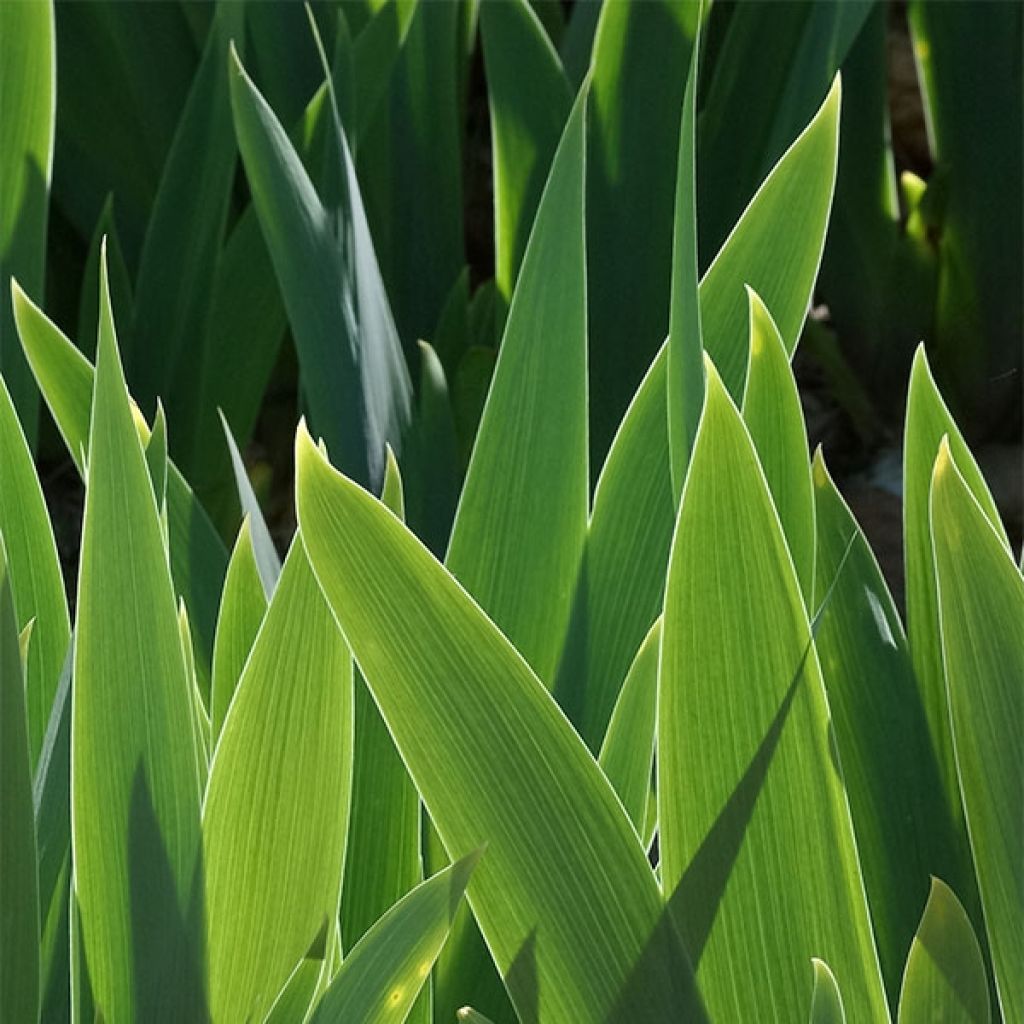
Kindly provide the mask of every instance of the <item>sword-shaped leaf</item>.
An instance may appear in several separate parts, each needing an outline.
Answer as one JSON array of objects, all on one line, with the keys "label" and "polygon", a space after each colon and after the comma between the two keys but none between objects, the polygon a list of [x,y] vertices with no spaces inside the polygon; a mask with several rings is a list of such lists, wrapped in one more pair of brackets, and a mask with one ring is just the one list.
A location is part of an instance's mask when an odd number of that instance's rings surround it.
[{"label": "sword-shaped leaf", "polygon": [[302,544],[295,539],[221,731],[203,811],[209,954],[210,1009],[214,1021],[263,1020],[300,959],[315,945],[324,943],[338,912],[350,801],[352,761],[352,667],[349,652],[309,567]]},{"label": "sword-shaped leaf", "polygon": [[0,378],[0,528],[6,547],[7,563],[6,574],[12,591],[18,628],[34,620],[25,681],[31,763],[36,765],[70,637],[70,625],[63,581],[52,529],[31,453],[5,382]]},{"label": "sword-shaped leaf", "polygon": [[812,956],[822,955],[842,978],[846,1003],[857,1020],[888,1021],[888,1017],[846,797],[834,753],[826,698],[807,614],[779,519],[749,434],[712,363],[707,361],[708,391],[674,535],[666,589],[659,691],[658,802],[663,888],[694,963],[699,986],[713,1020],[754,1020],[770,1005],[779,1020],[797,1020],[807,1012],[806,969]]},{"label": "sword-shaped leaf", "polygon": [[1024,580],[1002,535],[993,525],[962,472],[948,436],[941,445],[932,478],[930,512],[942,650],[957,771],[1001,1008],[1006,1021],[1020,1020],[1024,1010],[1024,836],[1024,718]]},{"label": "sword-shaped leaf", "polygon": [[596,1022],[610,1019],[659,1020],[688,1012],[700,1019],[685,953],[669,920],[665,918],[655,882],[635,834],[612,789],[535,674],[469,596],[403,525],[370,495],[330,468],[306,432],[300,429],[297,445],[299,523],[312,565],[449,855],[457,859],[487,843],[487,853],[470,884],[469,901],[522,1020]]},{"label": "sword-shaped leaf", "polygon": [[119,360],[104,260],[101,260],[100,323],[91,425],[77,609],[72,720],[72,844],[84,947],[97,1010],[106,1019],[194,1019],[203,1012],[204,993],[200,962],[202,919],[196,890],[200,877],[200,793],[190,691],[179,633],[175,598],[155,497]]}]

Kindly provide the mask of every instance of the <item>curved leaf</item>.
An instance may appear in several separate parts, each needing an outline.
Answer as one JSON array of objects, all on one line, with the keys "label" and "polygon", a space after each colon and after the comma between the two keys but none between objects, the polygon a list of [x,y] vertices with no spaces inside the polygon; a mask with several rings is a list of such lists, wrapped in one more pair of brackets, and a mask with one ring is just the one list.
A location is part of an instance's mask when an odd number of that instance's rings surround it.
[{"label": "curved leaf", "polygon": [[665,1020],[668,1014],[698,1012],[683,949],[670,922],[664,919],[656,885],[636,836],[613,791],[534,673],[468,596],[400,522],[368,494],[329,467],[303,430],[297,444],[299,522],[314,571],[349,641],[357,661],[450,856],[458,857],[487,843],[489,849],[470,886],[470,904],[523,1021]]},{"label": "curved leaf", "polygon": [[810,1024],[845,1024],[846,1019],[840,991],[835,978],[827,964],[815,957],[812,962],[814,971],[814,986],[810,1014]]}]

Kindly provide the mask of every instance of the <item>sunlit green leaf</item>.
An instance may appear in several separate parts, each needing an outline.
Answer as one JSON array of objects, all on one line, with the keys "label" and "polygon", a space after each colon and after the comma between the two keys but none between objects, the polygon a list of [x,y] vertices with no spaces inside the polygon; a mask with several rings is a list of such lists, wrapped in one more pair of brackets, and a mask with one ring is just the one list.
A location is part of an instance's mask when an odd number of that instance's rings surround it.
[{"label": "sunlit green leaf", "polygon": [[680,507],[668,572],[658,702],[658,801],[662,879],[665,895],[695,965],[698,984],[713,1019],[755,1020],[767,1003],[780,1018],[799,1019],[807,1012],[806,966],[812,956],[822,955],[842,978],[846,1003],[859,1020],[889,1020],[849,813],[832,745],[828,708],[808,618],[790,555],[750,437],[711,361],[707,361],[708,393]]},{"label": "sunlit green leaf", "polygon": [[39,1019],[40,981],[39,945],[40,931],[36,842],[33,807],[31,762],[23,674],[13,593],[10,582],[4,536],[0,533],[0,791],[3,797],[0,801],[0,1015],[4,1020],[32,1022]]},{"label": "sunlit green leaf", "polygon": [[993,526],[969,484],[947,435],[939,449],[931,484],[930,515],[937,584],[939,621],[956,765],[1001,1006],[1005,1020],[1018,1020],[1024,1012],[1024,865],[1019,854],[1024,847],[1024,820],[1018,810],[1024,805],[1024,601],[1024,579],[1001,535]]},{"label": "sunlit green leaf", "polygon": [[406,1019],[447,937],[451,922],[477,861],[479,853],[468,855],[416,887],[373,925],[345,958],[338,974],[329,986],[311,1019],[311,1024],[346,1024],[357,1021],[367,1024],[402,1024]]},{"label": "sunlit green leaf", "polygon": [[306,433],[300,431],[297,446],[299,523],[314,569],[448,853],[455,858],[488,844],[470,887],[468,898],[521,1018],[598,1022],[611,1018],[664,1020],[668,1014],[689,1013],[699,1020],[684,953],[663,909],[641,847],[613,791],[536,676],[472,600],[394,516],[352,482],[331,470]]},{"label": "sunlit green leaf", "polygon": [[990,1024],[991,1014],[988,985],[982,953],[967,914],[953,892],[939,878],[932,878],[930,894],[908,957],[900,996],[898,1016],[899,1024],[929,1024],[938,1020],[948,1024]]},{"label": "sunlit green leaf", "polygon": [[813,958],[814,986],[812,997],[810,1015],[810,1024],[845,1024],[846,1018],[840,991],[835,978],[827,964],[822,960]]},{"label": "sunlit green leaf", "polygon": [[200,795],[190,692],[178,629],[174,593],[155,498],[119,361],[104,267],[101,271],[100,328],[91,425],[76,627],[72,737],[73,854],[84,945],[97,1009],[107,1020],[172,1016],[195,1018],[203,1004],[203,979],[196,959],[203,922],[195,892],[200,855],[199,809]]},{"label": "sunlit green leaf", "polygon": [[6,573],[13,596],[17,628],[23,627],[32,619],[34,623],[25,682],[31,764],[37,761],[70,635],[67,602],[53,534],[43,495],[29,448],[4,379],[0,378],[0,528],[6,547]]},{"label": "sunlit green leaf", "polygon": [[221,731],[203,811],[209,958],[210,1007],[214,1021],[263,1019],[297,963],[317,943],[325,943],[328,928],[338,912],[351,788],[352,754],[352,672],[349,652],[311,572],[301,542],[295,540]]}]

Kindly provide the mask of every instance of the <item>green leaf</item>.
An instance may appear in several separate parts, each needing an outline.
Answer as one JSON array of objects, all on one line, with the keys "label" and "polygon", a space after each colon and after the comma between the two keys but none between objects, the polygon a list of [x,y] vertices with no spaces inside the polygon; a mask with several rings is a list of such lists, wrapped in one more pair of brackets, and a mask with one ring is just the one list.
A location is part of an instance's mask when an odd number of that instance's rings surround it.
[{"label": "green leaf", "polygon": [[11,586],[4,536],[0,533],[0,791],[4,795],[0,805],[0,1015],[4,1020],[30,1022],[39,1020],[40,980],[40,922],[36,844],[28,724],[14,596]]},{"label": "green leaf", "polygon": [[340,464],[357,479],[378,486],[383,474],[385,441],[397,448],[409,413],[411,386],[378,268],[347,143],[334,113],[332,156],[338,160],[337,180],[322,201],[279,121],[233,54],[231,61],[231,93],[238,141],[260,223],[272,258],[300,358],[303,382],[314,423]]},{"label": "green leaf", "polygon": [[814,457],[813,478],[817,525],[815,607],[820,607],[815,627],[815,642],[829,701],[882,969],[891,1004],[896,1004],[905,961],[927,894],[928,874],[957,866],[957,836],[944,796],[902,624],[880,569],[864,535],[830,477],[820,450]]},{"label": "green leaf", "polygon": [[[841,87],[838,75],[825,101],[805,129],[789,147],[756,192],[700,283],[703,340],[733,398],[739,400],[743,392],[747,362],[746,329],[749,313],[743,284],[753,288],[773,315],[788,355],[792,355],[798,341],[821,258],[836,176]],[[786,247],[773,245],[780,230],[779,218],[785,218]]]},{"label": "green leaf", "polygon": [[653,773],[657,710],[657,680],[661,638],[661,622],[660,618],[651,629],[637,653],[625,679],[600,750],[599,764],[618,795],[639,837],[646,836],[646,823]]},{"label": "green leaf", "polygon": [[415,340],[430,337],[452,283],[466,262],[463,239],[462,138],[463,113],[459,101],[459,78],[464,58],[457,46],[460,4],[419,2],[411,14],[398,10],[399,23],[410,17],[389,78],[369,124],[363,123],[369,89],[364,84],[378,57],[356,45],[358,152],[359,175],[380,269],[400,337],[411,362]]},{"label": "green leaf", "polygon": [[198,960],[202,922],[195,891],[200,860],[199,789],[190,689],[179,635],[174,593],[155,498],[119,360],[104,263],[101,259],[100,328],[91,425],[77,610],[72,738],[73,857],[85,952],[98,1013],[110,1021],[138,1015],[141,1019],[195,1018],[203,1012],[203,983]]},{"label": "green leaf", "polygon": [[[341,916],[343,949],[351,949],[384,913],[423,879],[422,817],[420,799],[364,679],[358,677],[355,692],[355,733],[352,805],[345,867],[344,894]],[[402,482],[394,456],[389,449],[381,501],[401,520],[404,512]],[[421,1002],[419,1019],[429,1019],[429,1002]]]},{"label": "green leaf", "polygon": [[166,506],[166,492],[168,453],[168,442],[166,418],[161,400],[158,398],[154,422],[149,438],[144,447],[146,461],[158,507],[162,513]]},{"label": "green leaf", "polygon": [[595,470],[600,464],[630,400],[668,331],[680,115],[700,6],[663,0],[636,4],[611,2],[602,5],[593,45],[590,74],[592,98],[589,111],[587,207],[591,381],[590,389],[592,446]]},{"label": "green leaf", "polygon": [[210,711],[212,741],[215,746],[226,715],[267,608],[268,599],[261,579],[252,541],[250,521],[247,515],[243,520],[227,569],[219,613],[213,654]]},{"label": "green leaf", "polygon": [[[821,953],[843,978],[847,1003],[858,1020],[889,1020],[848,808],[833,750],[828,709],[807,614],[781,526],[749,435],[713,364],[707,360],[708,391],[674,535],[666,588],[658,704],[658,810],[663,888],[695,966],[698,984],[713,1020],[753,1020],[769,1004],[780,1019],[800,1019],[807,1010],[806,963]],[[742,984],[736,984],[737,964],[743,964]],[[707,580],[717,581],[710,600]]]},{"label": "green leaf", "polygon": [[302,430],[297,443],[299,521],[313,567],[450,857],[460,857],[486,843],[489,849],[470,886],[470,903],[522,1020],[597,1021],[613,1018],[664,1020],[671,1014],[691,1012],[700,1019],[683,949],[663,913],[657,887],[635,834],[613,791],[537,677],[475,603],[402,525],[367,493],[330,468]]},{"label": "green leaf", "polygon": [[4,181],[0,194],[0,366],[31,447],[35,444],[37,425],[38,394],[13,328],[10,277],[17,277],[27,291],[41,299],[43,291],[50,182],[53,158],[56,101],[55,90],[56,71],[54,9],[51,0],[45,2],[4,4],[0,8],[0,180]]},{"label": "green leaf", "polygon": [[705,392],[697,251],[695,136],[697,78],[700,49],[700,31],[698,26],[686,81],[679,138],[674,216],[668,352],[668,410],[673,494],[678,504],[698,425]]},{"label": "green leaf", "polygon": [[755,445],[790,550],[805,603],[810,604],[814,582],[815,546],[815,522],[807,437],[799,393],[782,339],[769,311],[755,291],[748,288],[750,354],[742,405],[743,418]]},{"label": "green leaf", "polygon": [[233,473],[243,516],[249,520],[252,547],[263,588],[269,602],[281,572],[281,562],[250,480],[243,460],[227,420],[221,412],[220,418],[231,461]]},{"label": "green leaf", "polygon": [[457,1014],[457,1021],[461,1024],[493,1024],[489,1019],[471,1007],[466,1006],[460,1009]]},{"label": "green leaf", "polygon": [[416,887],[375,923],[349,953],[311,1018],[310,1024],[346,1024],[352,1020],[368,1024],[402,1024],[406,1019],[447,937],[455,911],[460,903],[479,856],[478,852],[468,855]]},{"label": "green leaf", "polygon": [[214,1020],[262,1020],[297,964],[315,944],[325,942],[328,926],[338,914],[351,787],[352,755],[352,672],[349,652],[311,572],[301,542],[295,540],[220,733],[203,812],[209,956],[210,1009]]},{"label": "green leaf", "polygon": [[94,360],[99,320],[99,282],[101,248],[105,240],[112,302],[116,323],[130,323],[132,319],[133,301],[131,278],[126,265],[115,221],[113,193],[109,193],[106,198],[90,242],[81,284],[77,324],[77,339],[84,355]]},{"label": "green leaf", "polygon": [[31,765],[36,765],[70,635],[70,627],[63,581],[52,529],[30,450],[4,379],[0,378],[0,515],[0,529],[6,545],[6,572],[13,596],[17,627],[21,628],[32,619],[34,625],[24,685],[27,708]]},{"label": "green leaf", "polygon": [[932,877],[929,897],[907,961],[899,1003],[898,1024],[929,1024],[935,1020],[952,1024],[990,1024],[991,1014],[988,984],[982,952],[966,912],[951,889],[939,879]]},{"label": "green leaf", "polygon": [[[176,591],[184,597],[197,638],[199,655],[197,666],[201,684],[209,677],[219,596],[227,561],[227,553],[211,522],[175,465],[168,466],[167,493],[171,565]],[[40,388],[80,474],[84,474],[83,458],[89,447],[90,410],[94,375],[93,367],[74,345],[15,283],[14,288],[14,312],[23,347]]]},{"label": "green leaf", "polygon": [[518,280],[457,513],[446,564],[545,682],[552,684],[570,613],[572,591],[584,545],[588,507],[586,274],[583,230],[586,91],[576,102],[556,153]]},{"label": "green leaf", "polygon": [[163,169],[144,240],[135,287],[130,370],[138,401],[148,410],[159,394],[169,406],[172,422],[182,424],[182,453],[191,451],[187,436],[197,412],[193,399],[199,392],[191,386],[202,347],[220,340],[206,337],[206,328],[235,174],[236,146],[231,127],[231,112],[228,85],[224,70],[229,45],[244,46],[245,5],[228,2],[219,4]]},{"label": "green leaf", "polygon": [[820,959],[812,958],[814,974],[814,986],[812,996],[810,1015],[810,1024],[845,1024],[846,1018],[840,991],[835,978],[827,964]]},{"label": "green leaf", "polygon": [[995,529],[967,481],[947,436],[941,445],[931,481],[930,514],[937,582],[940,631],[956,763],[1001,1008],[1006,1021],[1019,1020],[1024,1012],[1024,869],[1019,852],[1024,848],[1024,821],[1018,811],[1024,803],[1024,696],[1024,580],[1001,533]]},{"label": "green leaf", "polygon": [[557,54],[528,0],[515,0],[509,3],[482,5],[480,25],[486,72],[491,128],[494,203],[495,281],[506,308],[511,298],[549,168],[572,105],[572,95]]},{"label": "green leaf", "polygon": [[904,440],[903,489],[904,548],[908,638],[921,701],[924,706],[931,742],[938,759],[943,794],[960,834],[955,850],[960,861],[934,869],[959,893],[978,925],[976,887],[963,827],[963,811],[949,718],[945,673],[943,669],[933,541],[929,525],[929,491],[935,460],[941,440],[946,435],[956,464],[991,525],[1004,544],[1008,544],[996,507],[979,469],[936,386],[923,346],[918,346],[909,382]]},{"label": "green leaf", "polygon": [[[873,6],[872,0],[845,0],[841,3],[731,5],[714,13],[730,15],[705,87],[698,144],[702,250],[705,260],[720,246],[731,224],[765,174],[779,158],[791,138],[811,116],[856,39]],[[721,130],[724,125],[742,126],[742,130]],[[851,146],[863,144],[861,139],[851,137]]]},{"label": "green leaf", "polygon": [[[672,494],[666,399],[667,353],[663,345],[622,421],[598,482],[570,630],[556,688],[560,703],[592,749],[598,749],[623,679],[633,655],[660,611],[675,510]],[[743,285],[749,282],[774,312],[789,353],[794,349],[812,290],[825,233],[832,184],[818,157],[830,155],[834,171],[838,85],[817,117],[782,159],[751,202],[700,285],[701,316],[705,346],[734,351],[738,366],[745,371],[749,348],[747,341],[749,312]],[[740,379],[734,396],[743,393]]]},{"label": "green leaf", "polygon": [[41,1020],[67,1019],[70,1012],[70,954],[69,931],[71,856],[71,803],[70,780],[71,736],[71,678],[73,662],[73,650],[70,644],[60,674],[39,756],[33,783],[33,799],[35,810],[41,935],[40,941]]}]

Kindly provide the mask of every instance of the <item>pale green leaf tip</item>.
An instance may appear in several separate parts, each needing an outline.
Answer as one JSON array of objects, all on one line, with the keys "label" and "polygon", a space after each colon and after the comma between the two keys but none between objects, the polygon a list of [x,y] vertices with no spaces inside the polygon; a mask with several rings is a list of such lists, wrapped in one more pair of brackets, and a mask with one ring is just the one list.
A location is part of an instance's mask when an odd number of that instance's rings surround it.
[{"label": "pale green leaf tip", "polygon": [[825,461],[821,442],[815,448],[812,459],[812,480],[815,488],[820,489],[825,488],[828,484],[830,479],[830,475]]}]

